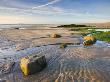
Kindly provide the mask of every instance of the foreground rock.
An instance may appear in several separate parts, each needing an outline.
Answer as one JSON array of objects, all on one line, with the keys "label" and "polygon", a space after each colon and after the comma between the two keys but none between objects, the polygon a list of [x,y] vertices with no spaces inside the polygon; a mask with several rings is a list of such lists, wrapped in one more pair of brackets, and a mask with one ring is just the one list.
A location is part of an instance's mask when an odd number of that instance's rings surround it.
[{"label": "foreground rock", "polygon": [[34,74],[38,72],[39,72],[45,68],[47,64],[46,61],[45,56],[40,54],[39,55],[37,54],[35,55],[33,55],[27,56],[21,59],[20,63],[20,67],[22,71],[24,74],[25,75],[27,76],[28,75]]}]

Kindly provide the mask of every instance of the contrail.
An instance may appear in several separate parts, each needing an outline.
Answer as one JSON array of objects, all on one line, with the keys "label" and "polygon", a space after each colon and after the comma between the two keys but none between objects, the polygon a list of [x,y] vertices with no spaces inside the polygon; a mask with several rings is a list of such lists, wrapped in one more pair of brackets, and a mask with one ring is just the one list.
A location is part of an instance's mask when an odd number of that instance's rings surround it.
[{"label": "contrail", "polygon": [[54,4],[55,3],[61,1],[59,0],[54,0],[46,4],[35,7],[31,8],[34,9],[36,9],[42,7],[43,7]]}]

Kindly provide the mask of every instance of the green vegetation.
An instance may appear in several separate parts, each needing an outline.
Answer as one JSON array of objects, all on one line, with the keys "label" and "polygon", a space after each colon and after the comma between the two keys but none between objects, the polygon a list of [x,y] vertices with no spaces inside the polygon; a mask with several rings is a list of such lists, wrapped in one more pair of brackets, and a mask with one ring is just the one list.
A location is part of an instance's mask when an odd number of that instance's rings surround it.
[{"label": "green vegetation", "polygon": [[90,27],[86,25],[81,25],[71,24],[69,25],[61,25],[57,27],[61,27],[68,28],[77,27]]},{"label": "green vegetation", "polygon": [[93,34],[93,36],[100,40],[108,42],[110,42],[110,32],[97,32]]},{"label": "green vegetation", "polygon": [[92,29],[94,27],[91,26],[83,25],[71,24],[69,25],[61,25],[57,27],[66,28],[71,31],[76,31],[80,33],[80,34],[85,36],[86,35],[91,32],[88,31],[88,29]]},{"label": "green vegetation", "polygon": [[[66,28],[71,31],[77,31],[77,33],[82,34],[80,35],[87,36],[89,34],[90,34],[96,38],[100,40],[110,42],[110,32],[108,32],[96,31],[94,30],[98,28],[97,26],[97,28],[92,26],[83,25],[71,24],[69,25],[61,25],[57,27],[59,27]],[[88,30],[88,29],[92,29],[93,30]],[[74,34],[73,32],[72,34]],[[99,28],[99,29],[100,29],[101,28]]]}]

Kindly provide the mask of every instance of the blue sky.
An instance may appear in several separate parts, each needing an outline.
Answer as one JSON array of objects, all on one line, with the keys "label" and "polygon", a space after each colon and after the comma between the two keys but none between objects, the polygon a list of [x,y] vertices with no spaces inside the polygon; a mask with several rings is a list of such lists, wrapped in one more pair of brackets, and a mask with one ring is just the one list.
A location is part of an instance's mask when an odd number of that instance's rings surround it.
[{"label": "blue sky", "polygon": [[95,22],[110,22],[110,0],[0,0],[0,24],[15,23],[23,23],[40,24],[59,24],[78,23]]}]

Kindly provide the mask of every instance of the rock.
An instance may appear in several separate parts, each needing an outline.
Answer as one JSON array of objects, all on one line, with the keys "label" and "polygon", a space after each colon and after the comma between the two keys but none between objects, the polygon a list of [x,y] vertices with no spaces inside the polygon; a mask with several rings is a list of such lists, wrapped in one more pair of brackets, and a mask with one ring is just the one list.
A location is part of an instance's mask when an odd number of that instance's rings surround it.
[{"label": "rock", "polygon": [[86,40],[88,41],[84,41],[83,44],[85,46],[89,46],[93,44],[94,43],[90,40]]},{"label": "rock", "polygon": [[85,39],[84,40],[83,44],[84,46],[88,46],[94,44],[96,42],[96,38],[92,36],[87,36],[83,38]]},{"label": "rock", "polygon": [[67,46],[67,44],[66,43],[62,43],[60,46],[60,48],[66,48]]},{"label": "rock", "polygon": [[60,38],[62,36],[58,34],[51,34],[50,37],[53,38]]},{"label": "rock", "polygon": [[13,28],[19,30],[19,27],[18,27]]},{"label": "rock", "polygon": [[42,56],[41,54],[39,55],[33,55],[22,58],[20,62],[20,66],[21,70],[24,74],[25,75],[29,75],[39,72],[45,68],[47,64],[46,61],[45,56]]}]

